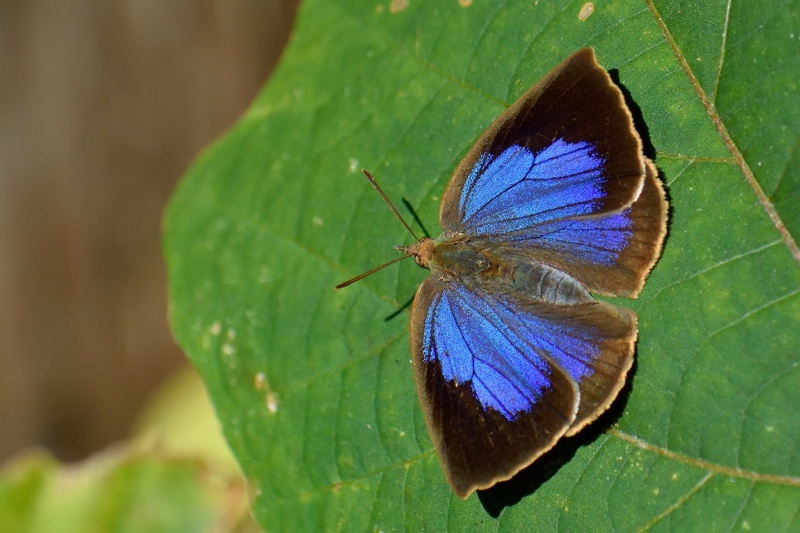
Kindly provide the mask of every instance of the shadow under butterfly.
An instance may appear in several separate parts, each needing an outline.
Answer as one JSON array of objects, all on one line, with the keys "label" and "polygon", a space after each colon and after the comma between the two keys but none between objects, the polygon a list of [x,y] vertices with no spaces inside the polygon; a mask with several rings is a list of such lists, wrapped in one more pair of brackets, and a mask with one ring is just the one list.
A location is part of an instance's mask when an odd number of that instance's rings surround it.
[{"label": "shadow under butterfly", "polygon": [[[462,498],[510,478],[552,448],[561,437],[574,435],[605,412],[621,390],[633,362],[638,320],[633,312],[595,300],[590,293],[635,298],[660,254],[666,230],[667,201],[654,164],[642,154],[642,144],[621,92],[595,58],[592,48],[583,48],[564,60],[494,121],[460,162],[445,191],[440,208],[441,235],[437,239],[423,238],[409,246],[398,247],[405,255],[337,286],[341,288],[401,259],[413,256],[418,264],[430,269],[430,275],[417,290],[411,312],[410,331],[413,370],[420,404],[445,476],[455,494]],[[369,173],[363,172],[409,231],[414,234]]]}]

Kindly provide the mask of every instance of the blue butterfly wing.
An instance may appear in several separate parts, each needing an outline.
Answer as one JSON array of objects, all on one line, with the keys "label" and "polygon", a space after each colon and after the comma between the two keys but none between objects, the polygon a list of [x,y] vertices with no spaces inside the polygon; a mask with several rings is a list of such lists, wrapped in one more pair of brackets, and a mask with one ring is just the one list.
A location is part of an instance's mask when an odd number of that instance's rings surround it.
[{"label": "blue butterfly wing", "polygon": [[621,93],[604,70],[596,63],[592,49],[584,49],[572,55],[505,112],[484,133],[457,168],[444,194],[440,215],[444,239],[458,234],[485,241],[494,248],[529,254],[531,258],[555,266],[574,277],[595,293],[636,297],[659,254],[666,229],[666,201],[655,167],[641,155],[641,143]]},{"label": "blue butterfly wing", "polygon": [[[536,200],[521,201],[516,206],[501,195],[489,201],[481,212],[465,219],[464,231],[502,253],[526,254],[532,259],[558,268],[578,280],[589,290],[606,295],[636,297],[643,286],[645,278],[657,259],[661,249],[666,227],[667,206],[663,190],[652,163],[647,160],[645,177],[640,194],[631,206],[609,213],[574,214],[592,203],[566,200],[555,207],[542,210],[538,208]],[[591,197],[574,178],[567,194],[579,197]],[[531,187],[534,198],[549,197],[538,184]]]},{"label": "blue butterfly wing", "polygon": [[538,300],[510,292],[487,291],[455,282],[447,282],[431,277],[419,287],[412,310],[411,337],[414,370],[421,406],[448,481],[458,495],[464,497],[473,491],[509,478],[552,447],[561,436],[572,434],[596,417],[616,395],[632,362],[631,353],[636,334],[636,319],[631,312],[596,302],[573,305],[544,304]]},{"label": "blue butterfly wing", "polygon": [[[561,436],[574,434],[602,413],[616,397],[633,362],[637,318],[632,312],[594,301],[587,290],[610,295],[636,296],[660,251],[666,228],[666,200],[654,166],[642,156],[642,145],[620,91],[596,61],[592,49],[582,49],[566,59],[501,115],[482,135],[457,168],[444,193],[440,214],[443,233],[429,246],[431,277],[419,287],[412,310],[411,339],[415,379],[426,422],[450,484],[459,497],[509,478],[552,447]],[[492,266],[479,272],[471,267],[481,262]],[[464,243],[465,256],[453,250]]]}]

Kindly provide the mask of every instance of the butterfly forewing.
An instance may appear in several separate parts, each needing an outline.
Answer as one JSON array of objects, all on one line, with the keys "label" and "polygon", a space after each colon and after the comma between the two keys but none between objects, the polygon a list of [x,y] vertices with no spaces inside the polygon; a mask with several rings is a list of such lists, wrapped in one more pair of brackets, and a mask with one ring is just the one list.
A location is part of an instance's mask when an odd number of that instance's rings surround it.
[{"label": "butterfly forewing", "polygon": [[[554,198],[550,206],[558,212],[562,202],[582,205],[593,213],[611,212],[631,204],[640,191],[644,174],[641,142],[621,93],[605,70],[597,64],[593,50],[585,47],[567,58],[496,119],[482,135],[457,167],[445,191],[440,212],[440,222],[445,233],[462,231],[465,219],[461,195],[475,191],[476,185],[464,186],[477,167],[479,174],[481,163],[501,159],[517,146],[528,153],[533,167],[539,154],[544,154],[541,169],[546,176],[540,181],[541,195]],[[487,179],[477,187],[500,196],[508,185]],[[524,194],[507,194],[503,197],[510,202],[532,195],[539,198],[540,191],[530,188]],[[552,190],[572,189],[575,195],[565,200]],[[514,165],[510,172],[510,179],[518,177],[523,165]],[[602,162],[602,174],[587,175]]]}]

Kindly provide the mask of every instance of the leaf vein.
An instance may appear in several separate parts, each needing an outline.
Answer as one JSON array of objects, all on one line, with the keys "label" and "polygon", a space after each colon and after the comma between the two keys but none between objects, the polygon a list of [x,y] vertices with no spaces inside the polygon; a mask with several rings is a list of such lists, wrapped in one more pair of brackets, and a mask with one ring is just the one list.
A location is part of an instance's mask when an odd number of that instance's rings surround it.
[{"label": "leaf vein", "polygon": [[638,531],[645,531],[650,529],[684,504],[706,484],[713,476],[713,474],[709,472],[693,487],[685,494],[675,501],[672,505],[668,507],[661,513],[657,515],[649,522],[640,528]]},{"label": "leaf vein", "polygon": [[623,432],[618,429],[610,428],[608,433],[646,451],[657,454],[674,461],[708,471],[709,475],[723,475],[728,477],[795,487],[800,487],[800,477],[766,474],[740,468],[727,466],[701,459],[693,458],[681,453],[650,443],[632,435]]},{"label": "leaf vein", "polygon": [[775,240],[759,247],[739,254],[734,256],[728,257],[719,262],[709,266],[686,277],[682,278],[662,287],[658,288],[653,296],[638,309],[640,314],[656,300],[663,292],[685,283],[724,266],[752,255],[760,253],[781,243],[781,240]]},{"label": "leaf vein", "polygon": [[[746,507],[752,496],[755,484],[751,482],[747,488],[746,494],[743,495],[740,506],[735,515],[731,517],[731,525],[728,531],[733,531],[738,528],[734,528],[735,524],[739,523],[742,515]],[[739,530],[747,530],[740,525]]]},{"label": "leaf vein", "polygon": [[654,17],[667,41],[671,47],[675,56],[685,73],[706,110],[721,138],[731,153],[749,185],[753,190],[759,202],[780,235],[786,246],[790,251],[796,262],[800,262],[800,248],[778,214],[772,202],[769,200],[739,148],[727,130],[714,104],[701,86],[699,81],[689,65],[684,54],[680,49],[657,9],[653,0],[646,0]]},{"label": "leaf vein", "polygon": [[720,51],[719,60],[717,65],[713,88],[710,98],[711,102],[716,103],[716,100],[724,63],[728,30],[729,28],[730,12],[732,0],[728,0],[726,4],[725,14],[721,36]]},{"label": "leaf vein", "polygon": [[[581,483],[580,483],[584,476],[587,472],[594,458],[598,455],[608,442],[607,436],[597,447],[588,458],[575,479],[574,483],[571,485],[570,490],[565,499],[565,502],[570,502],[575,491]],[[568,512],[568,510],[562,508],[560,513],[556,513],[556,522],[553,529],[557,531],[559,527],[560,520],[562,515]]]}]

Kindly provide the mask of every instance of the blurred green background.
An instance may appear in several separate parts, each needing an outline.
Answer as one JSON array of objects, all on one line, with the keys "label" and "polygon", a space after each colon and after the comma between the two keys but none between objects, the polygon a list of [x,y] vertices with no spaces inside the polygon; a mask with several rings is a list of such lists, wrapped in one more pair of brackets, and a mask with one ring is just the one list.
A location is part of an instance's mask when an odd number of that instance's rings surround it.
[{"label": "blurred green background", "polygon": [[[137,464],[155,448],[182,458],[200,458],[209,471],[227,463],[226,475],[236,476],[201,386],[169,332],[160,221],[168,195],[195,155],[234,123],[269,76],[288,37],[298,0],[175,0],[168,2],[81,0],[7,0],[0,3],[0,287],[0,465],[0,530],[24,525],[7,511],[25,507],[13,498],[38,494],[32,487],[52,487],[65,472],[58,462],[69,463],[72,477],[110,476],[122,460]],[[242,486],[232,488],[244,502]]]}]

